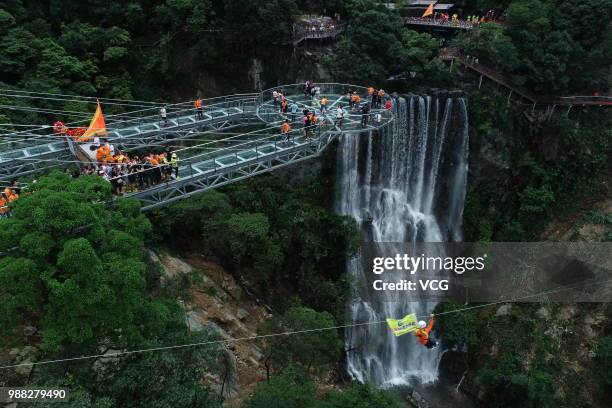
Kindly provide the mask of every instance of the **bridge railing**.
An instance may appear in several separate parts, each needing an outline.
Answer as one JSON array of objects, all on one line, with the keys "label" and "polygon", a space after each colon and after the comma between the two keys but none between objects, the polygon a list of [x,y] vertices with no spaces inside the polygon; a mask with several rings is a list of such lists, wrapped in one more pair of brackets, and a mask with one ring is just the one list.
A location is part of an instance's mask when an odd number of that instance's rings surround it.
[{"label": "bridge railing", "polygon": [[[335,23],[333,28],[327,26],[322,29],[314,25],[307,25],[300,23],[294,23],[293,30],[293,41],[296,45],[302,41],[307,39],[311,39],[334,38],[341,34],[345,29],[344,23],[339,22]],[[315,28],[313,31],[313,27]]]},{"label": "bridge railing", "polygon": [[[304,84],[289,84],[279,86],[262,91],[259,98],[257,115],[266,123],[276,122],[282,119],[291,118],[291,114],[284,114],[274,110],[262,109],[264,106],[269,107],[273,97],[273,91],[281,91],[290,101],[294,101],[306,105],[311,109],[318,107],[315,102],[313,107],[313,99],[310,95],[306,95],[304,91]],[[346,121],[349,125],[353,120],[359,123],[362,117],[361,112],[351,113],[348,109],[348,90],[356,91],[361,99],[361,103],[368,103],[370,99],[367,88],[365,87],[352,84],[334,83],[317,83],[313,85],[320,87],[320,98],[327,96],[330,100],[330,104],[335,102],[342,105],[346,109],[345,116]],[[383,126],[392,119],[392,113],[383,108],[381,103],[380,108],[374,108],[370,109],[369,116],[373,118],[379,113],[381,114],[381,121],[375,125],[378,127]],[[328,113],[324,115],[326,119],[331,118],[335,119],[335,109],[338,105],[334,106],[328,105]],[[338,98],[343,96],[341,102],[337,102]],[[300,111],[297,115],[301,115]]]},{"label": "bridge railing", "polygon": [[416,17],[404,17],[404,23],[408,25],[412,25],[435,26],[453,28],[463,29],[470,30],[474,28],[474,23],[463,20],[443,20],[430,18]]},{"label": "bridge railing", "polygon": [[559,98],[562,102],[578,104],[585,103],[595,104],[599,103],[604,104],[612,104],[612,96],[592,95],[594,96],[573,96],[561,97]]},{"label": "bridge railing", "polygon": [[551,98],[541,97],[523,88],[519,88],[513,85],[511,79],[483,64],[478,63],[476,58],[463,55],[457,48],[445,49],[440,50],[439,58],[443,60],[457,60],[467,67],[482,75],[487,77],[526,99],[533,104],[554,105],[593,105],[608,106],[612,105],[612,96],[608,95],[588,95],[566,96]]},{"label": "bridge railing", "polygon": [[[255,160],[261,156],[268,155],[279,150],[279,145],[285,148],[292,147],[289,143],[297,138],[305,136],[306,131],[309,136],[308,143],[319,143],[321,136],[333,126],[323,123],[304,128],[294,129],[287,134],[283,134],[277,130],[270,128],[262,129],[213,141],[192,147],[175,150],[179,158],[179,166],[183,179],[162,183],[140,192],[162,188],[170,184],[179,184],[186,177],[191,178],[208,171],[214,173],[223,168],[242,161],[238,153],[252,153],[248,159]],[[153,169],[140,170],[135,174],[153,171]],[[113,180],[128,177],[125,175],[109,179]]]},{"label": "bridge railing", "polygon": [[[242,107],[254,107],[257,97],[256,93],[240,94],[211,98],[204,101],[203,106],[203,113],[209,113],[215,110]],[[142,128],[153,124],[164,125],[158,108],[157,111],[147,116],[124,120],[113,123],[113,126],[109,128],[109,131],[118,130],[129,128],[136,128],[140,131],[147,130]],[[177,126],[187,123],[179,121],[187,116],[196,116],[197,112],[192,101],[166,106],[167,122],[176,121]]]},{"label": "bridge railing", "polygon": [[[270,127],[207,142],[193,146],[175,150],[179,158],[180,169],[182,176],[192,178],[206,172],[213,174],[230,165],[237,164],[244,160],[256,160],[261,156],[268,155],[279,150],[279,146],[285,149],[299,147],[292,144],[297,138],[304,137],[309,145],[323,143],[322,137],[338,131],[334,121],[324,117],[319,124],[303,127],[299,126],[287,133],[281,133],[278,126]],[[181,185],[181,179],[162,183],[137,193],[151,190],[167,188],[168,185]],[[362,115],[356,114],[347,114],[347,118],[354,119],[358,122]],[[385,115],[392,119],[392,114],[389,110]],[[358,123],[354,128],[341,130],[357,129]],[[140,171],[142,172],[154,170],[149,169]]]},{"label": "bridge railing", "polygon": [[[132,118],[109,121],[109,125],[107,129],[111,133],[133,127],[137,128],[141,132],[152,124],[163,124],[159,111],[160,107],[166,106],[167,115],[168,121],[180,119],[191,114],[196,115],[196,111],[192,101],[188,101],[173,104],[163,105],[153,108],[149,108],[138,111],[138,115]],[[0,152],[3,146],[11,146],[11,149],[20,149],[45,144],[53,143],[56,136],[52,133],[51,127],[47,126],[26,131],[12,133],[11,138],[4,141],[0,141]],[[258,94],[256,93],[247,93],[203,99],[203,112],[219,109],[237,107],[246,107],[254,109]],[[109,135],[109,139],[113,140],[118,137]],[[15,138],[23,135],[22,139]]]}]

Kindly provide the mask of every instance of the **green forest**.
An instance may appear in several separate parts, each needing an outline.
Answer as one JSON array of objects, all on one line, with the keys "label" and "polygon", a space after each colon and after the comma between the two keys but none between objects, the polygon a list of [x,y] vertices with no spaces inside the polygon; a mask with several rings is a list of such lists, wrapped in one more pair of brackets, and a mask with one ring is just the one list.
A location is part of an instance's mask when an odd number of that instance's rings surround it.
[{"label": "green forest", "polygon": [[[54,363],[0,369],[0,386],[70,387],[69,408],[151,407],[336,408],[409,407],[401,393],[352,380],[346,375],[346,307],[355,296],[346,264],[360,251],[362,235],[355,219],[336,211],[339,142],[334,142],[315,160],[211,190],[144,213],[138,200],[115,197],[109,182],[96,175],[73,177],[63,167],[23,178],[20,199],[10,205],[11,216],[0,220],[0,366],[58,360]],[[612,84],[612,3],[608,0],[458,0],[455,5],[463,17],[495,10],[502,22],[483,22],[473,29],[446,36],[404,24],[411,1],[382,2],[373,0],[46,0],[2,0],[0,8],[0,152],[12,149],[10,134],[30,125],[49,126],[58,120],[86,125],[96,106],[75,96],[126,102],[103,104],[106,117],[131,111],[137,103],[152,110],[164,104],[255,91],[249,77],[254,58],[263,62],[263,89],[309,80],[356,84],[399,93],[425,94],[432,89],[463,89],[469,101],[469,171],[463,218],[465,242],[590,241],[612,243],[610,180],[612,117],[610,107],[559,106],[543,115],[490,80],[479,85],[479,76],[438,57],[447,49],[459,50],[507,78],[511,86],[552,101],[571,96],[610,95]],[[444,348],[462,355],[450,372],[468,373],[465,393],[480,407],[608,407],[612,393],[612,312],[608,303],[580,305],[515,305],[506,316],[487,309],[440,318],[434,332]],[[255,327],[259,377],[231,398],[223,397],[228,371],[226,357],[238,348],[217,328],[227,322],[212,318],[202,331],[192,329],[188,307],[203,296],[216,302],[254,305],[237,325]],[[293,44],[293,24],[297,15],[338,16],[347,29],[334,41],[299,47]],[[185,274],[168,273],[168,257],[204,261]],[[227,296],[206,270],[222,270],[238,289]],[[568,329],[557,337],[549,331],[565,314]],[[153,352],[120,353],[129,350],[147,350],[188,344],[198,345]],[[462,308],[458,303],[440,303],[435,313]],[[595,238],[581,236],[585,224],[596,230]],[[572,326],[571,320],[595,322],[588,328]],[[276,336],[299,329],[307,332],[300,336]],[[50,402],[18,404],[22,406],[56,406]],[[568,231],[562,240],[555,230]]]}]

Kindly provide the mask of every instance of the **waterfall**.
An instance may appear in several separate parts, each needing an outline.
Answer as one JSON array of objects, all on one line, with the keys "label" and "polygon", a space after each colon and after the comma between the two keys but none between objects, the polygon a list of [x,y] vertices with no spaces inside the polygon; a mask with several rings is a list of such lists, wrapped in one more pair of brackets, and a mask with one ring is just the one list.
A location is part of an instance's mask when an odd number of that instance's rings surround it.
[{"label": "waterfall", "polygon": [[[390,126],[369,134],[343,134],[339,140],[338,159],[338,192],[336,212],[352,216],[361,227],[363,242],[376,246],[384,242],[388,251],[390,243],[398,243],[398,252],[402,242],[436,242],[461,240],[461,225],[467,178],[468,139],[467,104],[463,97],[404,96],[396,99],[394,106],[395,119]],[[354,379],[384,387],[407,384],[414,380],[425,383],[437,380],[437,368],[441,354],[439,349],[430,350],[420,345],[410,336],[395,337],[384,324],[354,326],[346,331],[347,370]],[[399,318],[413,311],[422,316],[432,310],[435,305],[407,291],[398,301],[397,296],[388,292],[364,290],[371,278],[361,265],[360,256],[348,262],[348,271],[355,286],[355,297],[348,306],[348,315],[352,323],[379,322],[388,317]]]}]

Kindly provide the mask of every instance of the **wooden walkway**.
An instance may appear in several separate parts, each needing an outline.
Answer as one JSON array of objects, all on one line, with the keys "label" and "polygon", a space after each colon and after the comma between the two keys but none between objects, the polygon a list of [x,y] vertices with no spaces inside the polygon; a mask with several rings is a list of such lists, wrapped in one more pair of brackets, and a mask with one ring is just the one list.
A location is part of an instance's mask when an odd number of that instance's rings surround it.
[{"label": "wooden walkway", "polygon": [[405,17],[404,20],[404,24],[408,26],[422,26],[434,28],[456,29],[463,30],[471,30],[474,28],[474,24],[470,22],[462,20],[454,21],[450,21],[434,20],[433,18],[411,17]]},{"label": "wooden walkway", "polygon": [[535,106],[537,104],[551,106],[567,106],[571,107],[575,105],[584,106],[596,106],[607,107],[612,106],[612,96],[568,96],[551,99],[543,98],[524,89],[519,88],[513,85],[510,79],[496,71],[491,69],[484,65],[477,62],[476,58],[469,58],[463,55],[457,50],[451,50],[445,49],[440,54],[439,58],[445,61],[450,61],[452,65],[455,61],[462,64],[467,68],[481,75],[478,84],[480,90],[484,76],[509,90],[508,103],[513,94],[521,97]]},{"label": "wooden walkway", "polygon": [[294,24],[293,35],[293,43],[295,47],[303,41],[317,39],[315,40],[324,39],[331,39],[335,40],[337,36],[343,33],[345,29],[344,24],[339,23],[337,26],[332,29],[325,29],[321,30],[315,27],[315,30],[309,29],[304,28],[299,26],[299,24]]}]

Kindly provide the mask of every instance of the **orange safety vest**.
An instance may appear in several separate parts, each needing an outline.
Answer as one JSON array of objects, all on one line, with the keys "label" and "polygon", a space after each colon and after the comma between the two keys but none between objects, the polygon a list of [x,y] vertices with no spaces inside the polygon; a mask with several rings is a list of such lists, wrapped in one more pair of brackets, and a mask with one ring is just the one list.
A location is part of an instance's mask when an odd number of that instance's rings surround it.
[{"label": "orange safety vest", "polygon": [[291,125],[290,127],[289,123],[283,123],[281,127],[281,132],[284,133],[289,133],[291,129]]},{"label": "orange safety vest", "polygon": [[19,197],[18,195],[13,193],[13,194],[8,197],[8,201],[9,203],[17,200]]},{"label": "orange safety vest", "polygon": [[327,105],[328,101],[328,99],[327,98],[323,98],[321,101],[321,105]]},{"label": "orange safety vest", "polygon": [[104,146],[99,147],[96,152],[96,160],[99,162],[104,162],[110,159],[110,148],[104,145]]},{"label": "orange safety vest", "polygon": [[202,100],[200,99],[198,99],[194,101],[194,106],[197,108],[201,108],[202,106]]},{"label": "orange safety vest", "polygon": [[8,203],[4,198],[0,197],[0,214],[4,214],[8,213],[9,209],[7,205]]},{"label": "orange safety vest", "polygon": [[429,338],[429,333],[430,333],[432,329],[434,324],[434,320],[432,319],[431,319],[426,327],[422,329],[418,329],[415,333],[415,335],[420,344],[425,345],[426,345]]}]

